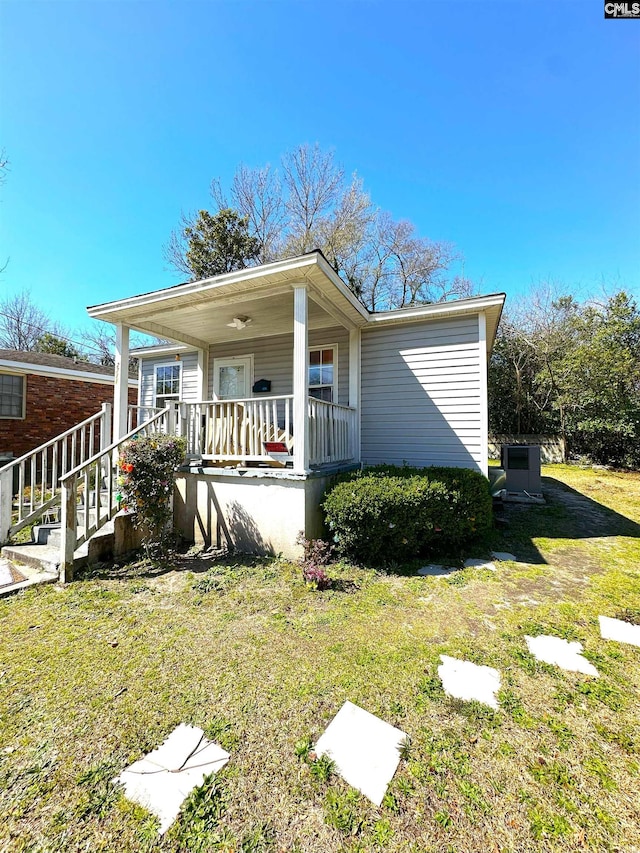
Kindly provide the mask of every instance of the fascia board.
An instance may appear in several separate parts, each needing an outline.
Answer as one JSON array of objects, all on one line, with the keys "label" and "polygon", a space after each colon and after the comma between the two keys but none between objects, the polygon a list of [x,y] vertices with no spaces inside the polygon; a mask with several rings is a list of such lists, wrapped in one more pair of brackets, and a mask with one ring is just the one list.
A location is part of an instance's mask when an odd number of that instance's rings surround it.
[{"label": "fascia board", "polygon": [[502,308],[506,295],[503,293],[448,302],[437,303],[413,308],[406,308],[374,313],[369,316],[369,325],[374,326],[414,321],[424,319],[431,319],[458,314],[474,314],[495,307]]},{"label": "fascia board", "polygon": [[120,300],[87,307],[87,311],[91,317],[98,318],[116,312],[132,308],[139,308],[160,301],[174,299],[194,293],[200,293],[207,290],[214,290],[230,284],[235,284],[270,275],[276,275],[301,269],[317,264],[318,255],[310,255],[245,269],[203,280],[183,284]]},{"label": "fascia board", "polygon": [[185,345],[174,345],[168,344],[166,345],[131,348],[129,352],[131,356],[137,358],[157,355],[160,356],[193,351],[191,348]]},{"label": "fascia board", "polygon": [[[63,369],[42,365],[36,365],[28,363],[12,361],[0,360],[0,370],[7,373],[41,375],[68,380],[72,380],[112,385],[114,384],[114,379],[104,374],[97,374]],[[129,378],[128,383],[129,387],[137,387],[138,383],[136,379]]]}]

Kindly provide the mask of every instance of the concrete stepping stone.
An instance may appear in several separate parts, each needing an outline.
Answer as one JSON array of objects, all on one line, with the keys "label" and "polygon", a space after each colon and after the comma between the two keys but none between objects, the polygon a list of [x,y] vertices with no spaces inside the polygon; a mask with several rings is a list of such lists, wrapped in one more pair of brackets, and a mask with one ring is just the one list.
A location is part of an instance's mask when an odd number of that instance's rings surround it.
[{"label": "concrete stepping stone", "polygon": [[496,695],[500,688],[501,679],[500,674],[496,669],[453,658],[446,655],[439,655],[442,663],[438,668],[438,674],[441,680],[445,693],[449,696],[467,701],[478,701],[495,709],[499,707]]},{"label": "concrete stepping stone", "polygon": [[400,748],[408,738],[405,733],[347,700],[317,742],[315,751],[318,756],[326,755],[335,762],[337,771],[342,778],[376,805],[380,806],[389,784],[395,773],[400,759]]},{"label": "concrete stepping stone", "polygon": [[11,570],[11,564],[6,560],[0,557],[0,586],[8,585],[13,583],[13,576]]},{"label": "concrete stepping stone", "polygon": [[626,621],[604,616],[599,616],[600,631],[602,638],[616,641],[640,647],[640,625],[635,625]]},{"label": "concrete stepping stone", "polygon": [[228,762],[230,755],[218,745],[206,739],[201,729],[181,723],[174,729],[161,746],[127,768],[112,782],[124,785],[126,797],[147,809],[160,819],[160,834],[164,834],[175,820],[185,799],[197,786],[201,785],[206,776],[221,769]]},{"label": "concrete stepping stone", "polygon": [[518,562],[517,557],[509,552],[498,552],[492,551],[491,556],[494,560],[501,561],[505,561]]},{"label": "concrete stepping stone", "polygon": [[3,557],[0,557],[0,587],[6,587],[26,581],[26,576],[20,571],[16,567],[12,562]]},{"label": "concrete stepping stone", "polygon": [[496,568],[495,563],[486,560],[481,558],[469,558],[464,563],[464,567],[467,568],[473,567],[480,568],[484,568],[490,571],[496,572]]},{"label": "concrete stepping stone", "polygon": [[435,564],[431,564],[422,567],[417,571],[417,575],[425,577],[426,576],[441,577],[450,575],[453,572],[457,570],[452,567],[447,567]]},{"label": "concrete stepping stone", "polygon": [[585,658],[581,654],[583,647],[578,641],[572,642],[554,636],[544,635],[533,637],[525,635],[525,639],[530,652],[539,661],[558,666],[567,671],[580,672],[597,678],[599,674],[595,667]]}]

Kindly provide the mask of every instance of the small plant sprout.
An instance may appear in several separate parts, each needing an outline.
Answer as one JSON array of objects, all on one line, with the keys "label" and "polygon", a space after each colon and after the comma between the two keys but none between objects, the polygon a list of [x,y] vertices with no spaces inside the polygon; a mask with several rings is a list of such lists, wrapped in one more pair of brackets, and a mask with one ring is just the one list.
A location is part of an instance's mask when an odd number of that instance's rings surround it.
[{"label": "small plant sprout", "polygon": [[336,772],[336,763],[327,755],[322,755],[310,764],[310,771],[312,776],[317,780],[326,784],[330,779]]},{"label": "small plant sprout", "polygon": [[409,760],[411,756],[411,742],[409,737],[406,737],[399,746],[399,753],[402,760]]},{"label": "small plant sprout", "polygon": [[309,757],[312,749],[312,739],[307,735],[297,741],[294,747],[294,750],[296,757],[305,762],[309,761]]}]

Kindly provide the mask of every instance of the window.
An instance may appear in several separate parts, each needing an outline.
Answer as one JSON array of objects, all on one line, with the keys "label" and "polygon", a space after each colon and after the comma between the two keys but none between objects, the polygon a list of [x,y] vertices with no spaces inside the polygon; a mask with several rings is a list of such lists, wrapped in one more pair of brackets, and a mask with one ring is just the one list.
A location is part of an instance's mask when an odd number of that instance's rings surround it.
[{"label": "window", "polygon": [[329,402],[334,402],[335,368],[337,363],[336,352],[336,346],[321,348],[314,348],[309,350],[309,396]]},{"label": "window", "polygon": [[156,365],[155,372],[155,407],[163,408],[168,400],[179,400],[180,396],[181,372],[181,363],[174,363],[163,365]]},{"label": "window", "polygon": [[0,374],[0,418],[24,418],[24,376],[8,374]]}]

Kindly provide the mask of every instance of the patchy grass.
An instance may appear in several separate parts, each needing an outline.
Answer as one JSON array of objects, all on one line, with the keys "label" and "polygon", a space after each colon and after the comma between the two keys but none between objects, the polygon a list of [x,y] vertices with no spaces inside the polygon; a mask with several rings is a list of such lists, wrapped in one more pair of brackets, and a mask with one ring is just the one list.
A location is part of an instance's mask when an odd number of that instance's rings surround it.
[{"label": "patchy grass", "polygon": [[[340,564],[330,570],[339,583],[321,594],[307,589],[296,566],[277,559],[212,560],[194,553],[169,565],[144,563],[97,570],[66,588],[39,587],[0,602],[3,636],[0,652],[0,851],[120,850],[125,851],[449,851],[631,850],[640,844],[640,649],[600,640],[597,615],[640,614],[640,475],[548,465],[548,505],[509,508],[490,545],[529,558],[530,564],[500,563],[496,573],[466,568],[458,580],[412,576],[408,565],[390,575]],[[190,796],[177,823],[160,839],[156,819],[127,801],[110,780],[127,765],[158,745],[180,721],[198,725],[233,754],[229,765]],[[347,698],[409,733],[410,739],[382,807],[376,808],[336,776],[330,762],[313,762],[313,744]],[[499,711],[446,698],[436,674],[441,652],[499,668],[503,677]],[[595,680],[538,663],[527,651],[523,636],[544,631],[580,641],[602,676]]]}]

